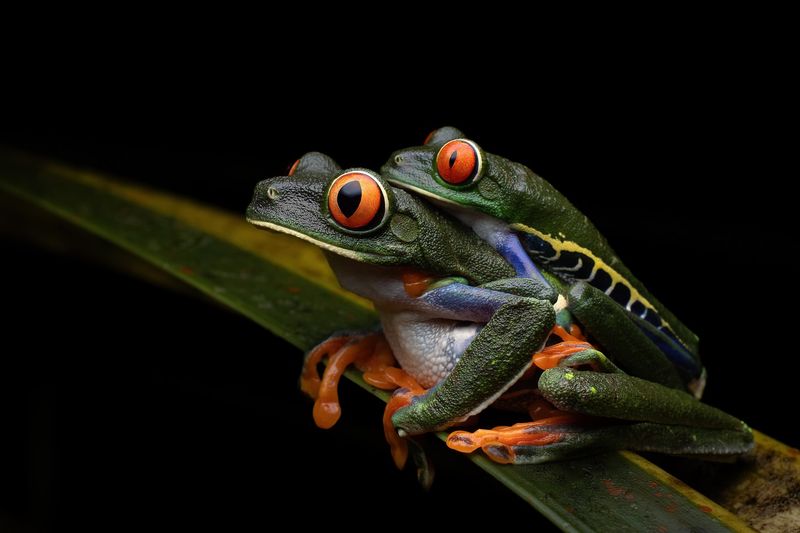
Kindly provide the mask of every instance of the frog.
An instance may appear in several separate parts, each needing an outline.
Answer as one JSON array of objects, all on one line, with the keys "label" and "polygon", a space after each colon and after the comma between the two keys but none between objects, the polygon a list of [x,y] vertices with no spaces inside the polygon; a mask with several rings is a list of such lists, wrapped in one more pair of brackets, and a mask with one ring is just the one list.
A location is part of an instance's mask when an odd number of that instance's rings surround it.
[{"label": "frog", "polygon": [[552,285],[569,301],[564,321],[576,319],[614,362],[630,374],[675,388],[687,390],[700,400],[706,383],[706,372],[698,353],[699,338],[658,300],[647,289],[623,263],[605,238],[586,216],[548,182],[524,165],[487,152],[457,129],[449,126],[432,131],[421,145],[395,151],[380,170],[390,184],[422,196],[471,227],[510,262],[519,276],[536,278]]},{"label": "frog", "polygon": [[[386,363],[385,348],[371,336],[335,333],[308,354],[314,360],[328,352],[331,362],[359,360],[359,343],[380,361],[369,373],[382,365],[386,375],[372,378],[384,388],[399,387],[389,403],[398,402],[385,421],[400,439],[451,428],[470,420],[507,395],[525,378],[535,381],[534,402],[545,400],[547,408],[538,407],[534,419],[491,429],[455,430],[446,438],[448,447],[466,453],[480,449],[495,462],[517,464],[541,463],[611,449],[642,450],[707,457],[731,457],[748,453],[753,447],[752,433],[743,421],[693,398],[688,392],[624,372],[590,344],[570,340],[546,346],[566,301],[552,285],[536,277],[518,276],[514,265],[467,225],[407,191],[391,186],[381,175],[365,168],[342,169],[329,157],[313,151],[299,159],[287,176],[277,176],[258,183],[245,218],[256,227],[297,237],[320,248],[342,287],[372,301],[377,312],[385,339],[408,379],[398,377]],[[403,453],[394,458],[401,467]]]}]

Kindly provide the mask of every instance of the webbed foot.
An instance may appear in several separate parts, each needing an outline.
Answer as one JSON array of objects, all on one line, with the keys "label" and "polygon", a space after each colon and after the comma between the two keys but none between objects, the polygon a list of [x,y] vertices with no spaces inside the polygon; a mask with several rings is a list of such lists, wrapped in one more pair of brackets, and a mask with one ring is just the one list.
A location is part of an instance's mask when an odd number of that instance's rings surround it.
[{"label": "webbed foot", "polygon": [[474,432],[456,431],[450,434],[447,439],[447,447],[463,453],[471,453],[479,448],[493,461],[506,464],[518,464],[545,461],[552,458],[551,450],[555,447],[564,448],[557,444],[572,440],[576,430],[591,422],[592,418],[577,414],[562,412],[553,412],[548,418],[506,426],[500,426],[490,430],[481,429]]},{"label": "webbed foot", "polygon": [[[301,390],[316,400],[313,409],[314,420],[318,427],[328,429],[336,423],[341,415],[341,410],[338,399],[338,384],[345,370],[352,364],[364,372],[363,376],[366,381],[377,388],[391,390],[400,386],[392,378],[393,371],[402,372],[399,368],[394,368],[395,361],[391,351],[382,333],[363,334],[334,336],[321,343],[307,354],[300,379]],[[328,355],[328,363],[321,379],[316,366]]]},{"label": "webbed foot", "polygon": [[586,341],[577,326],[572,326],[570,333],[560,326],[556,325],[550,334],[561,338],[561,342],[547,346],[540,351],[534,354],[532,361],[534,366],[544,370],[559,366],[562,360],[582,351],[594,349],[592,345]]}]

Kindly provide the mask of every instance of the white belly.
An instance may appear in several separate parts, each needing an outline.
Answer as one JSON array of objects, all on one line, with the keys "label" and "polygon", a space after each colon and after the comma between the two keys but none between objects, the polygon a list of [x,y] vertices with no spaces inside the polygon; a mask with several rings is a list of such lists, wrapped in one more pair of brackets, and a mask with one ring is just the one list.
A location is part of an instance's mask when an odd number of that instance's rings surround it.
[{"label": "white belly", "polygon": [[400,366],[426,388],[430,388],[448,375],[465,350],[483,326],[483,324],[437,319],[420,320],[418,313],[408,312],[396,312],[392,313],[381,313],[381,317],[384,333]]}]

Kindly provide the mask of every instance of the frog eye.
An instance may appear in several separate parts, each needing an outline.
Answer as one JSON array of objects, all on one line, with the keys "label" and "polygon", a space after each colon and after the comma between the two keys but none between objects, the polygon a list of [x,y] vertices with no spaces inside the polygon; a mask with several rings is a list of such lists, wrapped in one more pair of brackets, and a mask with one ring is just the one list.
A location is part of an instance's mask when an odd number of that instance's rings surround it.
[{"label": "frog eye", "polygon": [[289,168],[288,172],[288,176],[293,176],[300,162],[300,159],[297,159]]},{"label": "frog eye", "polygon": [[330,186],[328,194],[328,206],[331,216],[336,223],[347,230],[364,231],[375,229],[385,219],[387,199],[385,190],[375,177],[365,171],[348,171],[335,179]]},{"label": "frog eye", "polygon": [[423,145],[428,145],[431,141],[438,130],[434,129],[429,132],[425,138],[423,142]]},{"label": "frog eye", "polygon": [[466,185],[478,180],[482,169],[482,156],[476,144],[466,139],[454,139],[443,145],[437,154],[436,165],[439,176],[446,182],[453,185]]}]

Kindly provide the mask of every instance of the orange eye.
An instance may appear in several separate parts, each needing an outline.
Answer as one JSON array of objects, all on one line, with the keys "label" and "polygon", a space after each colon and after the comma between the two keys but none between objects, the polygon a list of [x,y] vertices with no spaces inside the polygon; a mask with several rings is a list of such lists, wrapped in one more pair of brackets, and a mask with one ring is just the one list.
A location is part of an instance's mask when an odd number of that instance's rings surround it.
[{"label": "orange eye", "polygon": [[288,176],[292,176],[295,172],[300,162],[300,159],[297,159],[291,166],[289,169],[288,174]]},{"label": "orange eye", "polygon": [[455,185],[465,185],[471,183],[479,175],[481,168],[481,157],[476,145],[470,141],[460,139],[456,139],[446,143],[438,152],[436,163],[438,173],[445,182]]},{"label": "orange eye", "polygon": [[435,129],[430,131],[423,142],[423,145],[427,145],[431,140],[433,136],[438,130]]},{"label": "orange eye", "polygon": [[364,231],[376,227],[383,220],[386,209],[385,193],[380,184],[368,173],[360,171],[350,171],[336,178],[329,188],[328,197],[328,203],[329,211],[336,223],[347,229]]}]

